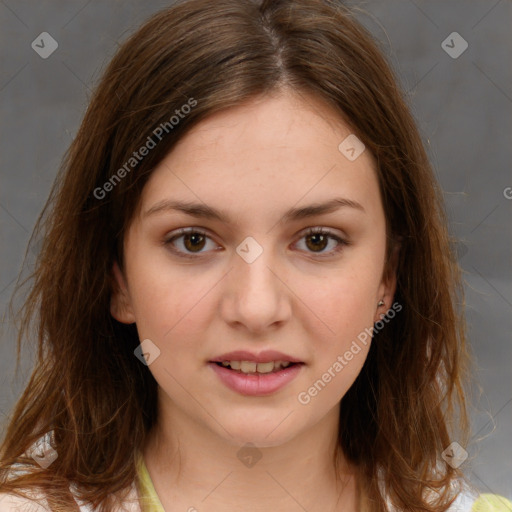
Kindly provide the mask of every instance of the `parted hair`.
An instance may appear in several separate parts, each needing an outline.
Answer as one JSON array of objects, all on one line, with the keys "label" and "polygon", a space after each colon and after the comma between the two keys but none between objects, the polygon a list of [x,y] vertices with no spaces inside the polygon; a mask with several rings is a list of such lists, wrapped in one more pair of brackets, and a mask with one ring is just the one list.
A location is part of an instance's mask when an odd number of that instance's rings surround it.
[{"label": "parted hair", "polygon": [[[133,355],[140,342],[135,325],[119,324],[110,314],[110,300],[116,285],[111,271],[115,261],[123,268],[123,240],[151,172],[191,128],[213,114],[285,88],[315,96],[346,122],[374,157],[387,225],[387,259],[399,243],[395,300],[403,307],[393,320],[376,332],[363,368],[341,401],[339,448],[357,469],[361,492],[369,511],[387,511],[388,501],[399,510],[444,512],[454,498],[453,484],[464,475],[441,459],[441,453],[455,439],[462,445],[468,438],[466,382],[470,360],[466,343],[460,270],[450,244],[442,195],[406,97],[380,45],[356,18],[357,12],[334,0],[182,0],[153,15],[118,48],[95,88],[79,129],[64,157],[47,202],[37,222],[31,241],[41,238],[41,248],[28,278],[18,279],[15,295],[23,294],[22,307],[16,310],[18,355],[25,339],[38,355],[26,387],[6,421],[0,452],[0,491],[23,495],[28,488],[42,490],[54,511],[73,510],[70,482],[76,483],[81,498],[104,512],[112,510],[114,497],[122,497],[136,477],[136,455],[157,419],[157,384],[148,368]],[[26,454],[35,441],[51,430],[58,457],[45,469]],[[146,156],[126,167],[133,155],[161,125],[167,128]],[[24,475],[7,479],[13,463],[24,463],[30,470]],[[192,107],[170,127],[169,118],[186,103]]]}]

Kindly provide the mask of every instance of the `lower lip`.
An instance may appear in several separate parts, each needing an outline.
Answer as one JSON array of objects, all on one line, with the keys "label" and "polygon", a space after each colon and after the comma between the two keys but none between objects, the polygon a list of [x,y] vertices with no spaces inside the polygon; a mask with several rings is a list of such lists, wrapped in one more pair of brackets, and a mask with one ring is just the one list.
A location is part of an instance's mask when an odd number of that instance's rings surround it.
[{"label": "lower lip", "polygon": [[211,362],[208,364],[224,384],[234,391],[247,396],[262,396],[269,395],[276,392],[282,388],[296,377],[300,371],[303,364],[297,364],[273,373],[251,375],[231,370]]}]

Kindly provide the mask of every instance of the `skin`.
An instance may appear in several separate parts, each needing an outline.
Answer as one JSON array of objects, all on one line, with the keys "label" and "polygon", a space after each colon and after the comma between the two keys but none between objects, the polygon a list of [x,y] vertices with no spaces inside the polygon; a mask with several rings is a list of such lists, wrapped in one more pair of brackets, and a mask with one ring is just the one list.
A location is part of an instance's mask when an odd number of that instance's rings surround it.
[{"label": "skin", "polygon": [[[352,162],[337,149],[352,129],[334,112],[312,96],[283,90],[276,94],[257,99],[204,120],[190,131],[154,170],[143,191],[140,205],[125,236],[123,272],[116,264],[113,270],[119,286],[111,301],[111,314],[121,322],[137,324],[140,340],[151,339],[161,353],[148,367],[159,385],[159,419],[144,448],[144,460],[165,510],[232,511],[246,510],[249,502],[251,511],[326,511],[358,509],[355,472],[340,453],[340,476],[337,480],[332,461],[338,434],[339,402],[360,372],[370,346],[359,343],[361,351],[305,406],[296,398],[324,374],[365,328],[369,329],[392,304],[396,283],[394,268],[385,273],[386,225],[373,156],[366,150]],[[233,350],[258,352],[271,348],[296,357],[305,363],[296,378],[270,397],[246,397],[227,388],[207,364],[211,359]],[[202,203],[225,211],[231,221],[227,224],[170,210],[144,215],[155,205],[170,198]],[[285,222],[282,217],[287,209],[326,202],[336,196],[359,202],[365,211],[348,206],[310,218]],[[264,250],[256,260],[248,264],[235,250],[247,236],[253,237]],[[350,242],[337,252],[338,243],[330,238],[323,244],[305,236],[308,227],[321,227]],[[181,228],[200,228],[209,235],[196,248],[182,236],[165,244]],[[256,446],[261,458],[253,467],[245,467],[236,454],[248,441]],[[171,249],[193,256],[189,259],[173,253]]]}]

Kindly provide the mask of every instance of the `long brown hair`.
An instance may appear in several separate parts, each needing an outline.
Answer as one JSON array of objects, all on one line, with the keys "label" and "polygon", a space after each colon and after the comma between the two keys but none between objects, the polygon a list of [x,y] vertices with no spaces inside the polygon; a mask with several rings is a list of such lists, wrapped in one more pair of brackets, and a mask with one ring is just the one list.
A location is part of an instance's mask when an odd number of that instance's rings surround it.
[{"label": "long brown hair", "polygon": [[[341,401],[339,447],[358,470],[370,511],[387,511],[386,498],[401,510],[445,511],[453,497],[449,484],[462,475],[443,461],[440,454],[454,440],[465,446],[468,428],[464,384],[469,359],[466,347],[459,268],[451,252],[442,199],[418,131],[392,71],[370,34],[354,19],[354,14],[335,0],[185,0],[154,15],[118,49],[96,89],[79,130],[66,155],[46,205],[38,221],[34,237],[42,236],[42,247],[30,279],[17,285],[18,292],[28,286],[28,295],[19,316],[18,353],[23,339],[38,338],[37,361],[28,383],[9,420],[0,453],[0,490],[22,494],[21,488],[40,488],[57,510],[70,510],[69,482],[77,483],[81,498],[109,511],[112,497],[127,489],[135,479],[135,452],[141,448],[157,418],[155,379],[133,354],[139,342],[135,324],[123,325],[111,317],[109,306],[114,284],[111,271],[114,261],[123,264],[122,241],[150,173],[186,132],[210,115],[286,87],[319,98],[349,124],[376,159],[379,183],[388,227],[388,257],[397,239],[400,243],[395,300],[403,306],[397,318],[376,333],[366,361],[356,381]],[[45,470],[23,453],[48,431],[53,431],[57,459]],[[16,461],[32,465],[35,470],[7,482],[7,472]],[[149,136],[156,143],[145,157],[132,162],[134,151],[148,144]],[[180,110],[179,122],[169,120]]]}]

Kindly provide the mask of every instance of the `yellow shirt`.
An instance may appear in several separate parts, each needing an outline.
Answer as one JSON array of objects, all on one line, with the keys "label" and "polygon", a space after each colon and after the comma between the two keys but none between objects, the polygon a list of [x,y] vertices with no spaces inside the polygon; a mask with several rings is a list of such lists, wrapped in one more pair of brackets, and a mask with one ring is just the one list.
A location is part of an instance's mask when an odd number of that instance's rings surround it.
[{"label": "yellow shirt", "polygon": [[144,461],[142,454],[139,453],[137,466],[138,488],[140,499],[141,512],[165,512],[156,492]]}]

